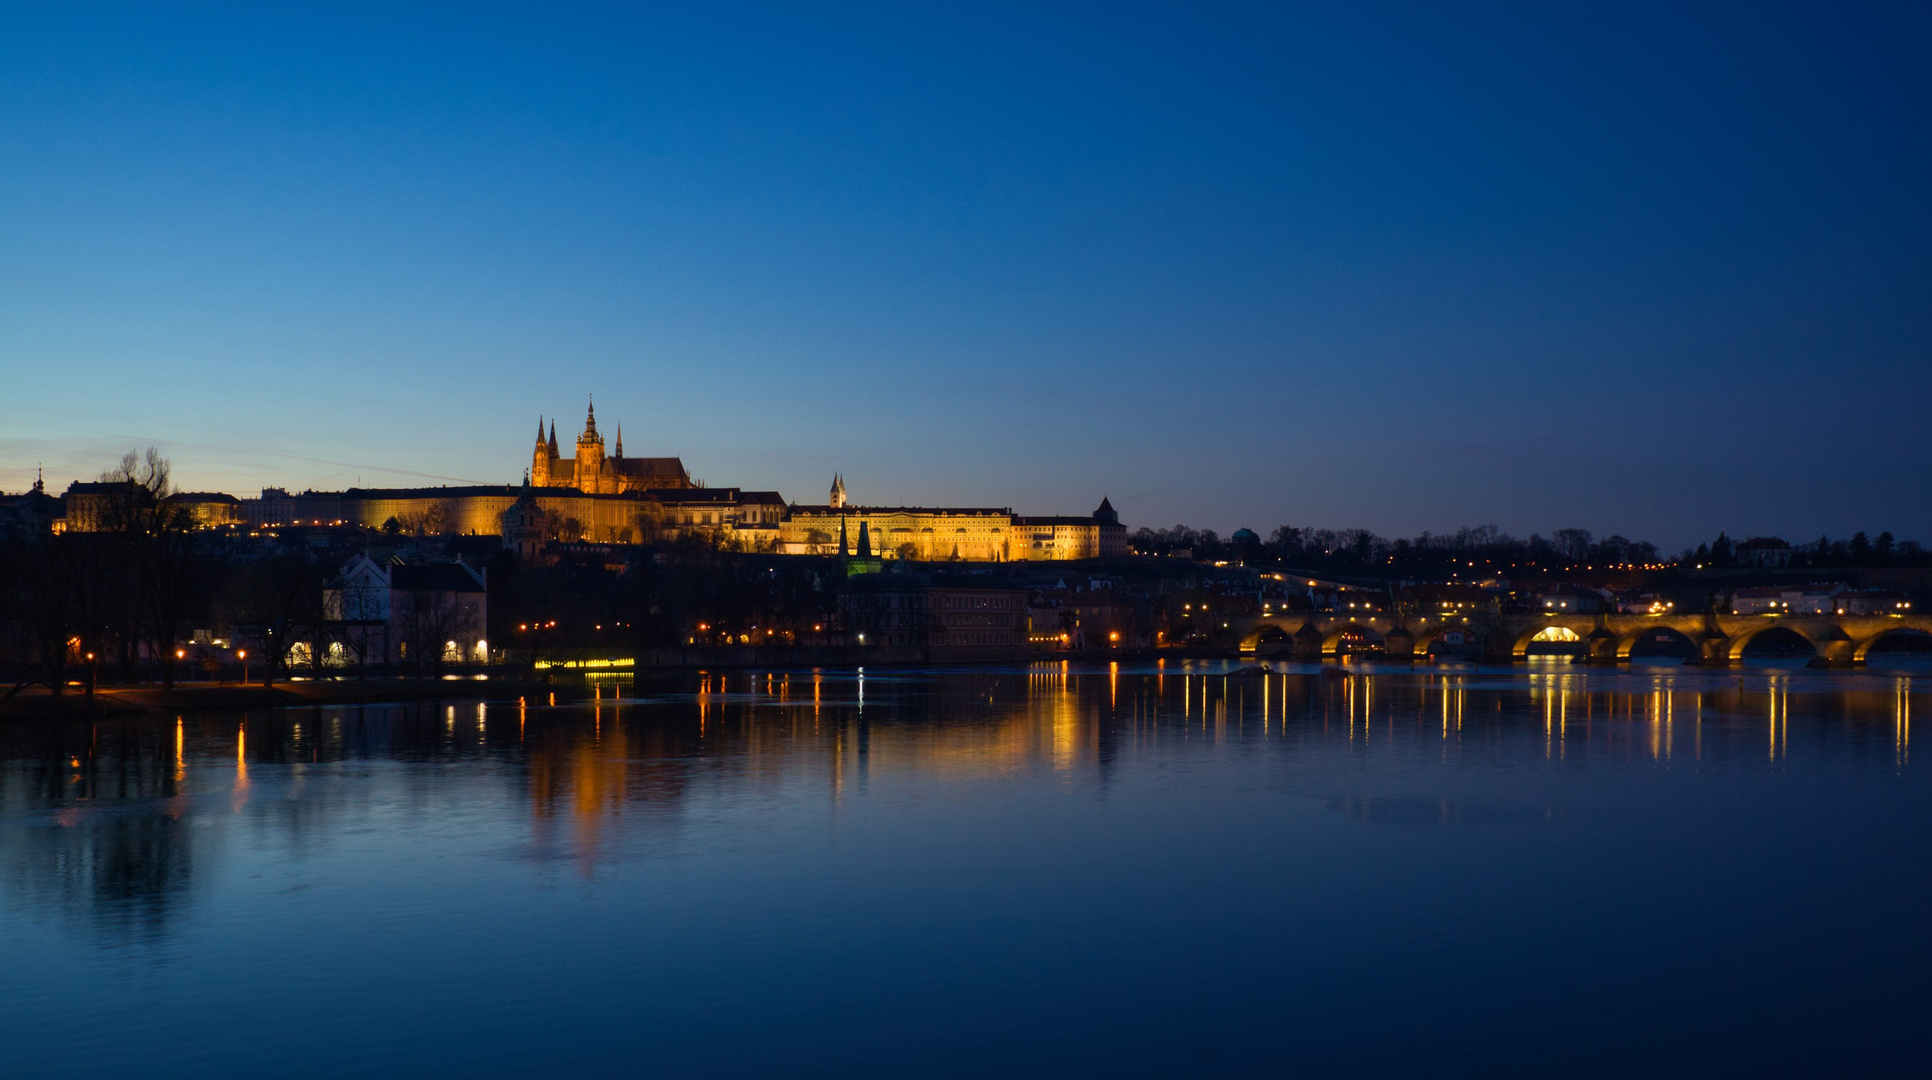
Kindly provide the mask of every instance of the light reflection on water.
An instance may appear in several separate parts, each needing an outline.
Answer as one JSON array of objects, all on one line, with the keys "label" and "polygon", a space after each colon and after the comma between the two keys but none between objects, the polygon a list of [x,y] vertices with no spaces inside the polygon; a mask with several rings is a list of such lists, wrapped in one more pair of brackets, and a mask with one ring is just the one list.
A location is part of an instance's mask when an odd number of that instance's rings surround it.
[{"label": "light reflection on water", "polygon": [[1932,687],[1904,671],[1589,669],[1549,663],[1522,668],[1240,673],[1225,664],[1042,666],[1010,672],[727,672],[647,683],[600,679],[579,699],[288,710],[84,724],[0,726],[0,1027],[13,1075],[87,1075],[135,1062],[146,1075],[611,1072],[979,1075],[997,1070],[1152,1075],[1482,1071],[1495,1074],[1872,1070],[1911,1065],[1932,939],[1919,912],[1932,790],[1911,755],[1912,716]]}]

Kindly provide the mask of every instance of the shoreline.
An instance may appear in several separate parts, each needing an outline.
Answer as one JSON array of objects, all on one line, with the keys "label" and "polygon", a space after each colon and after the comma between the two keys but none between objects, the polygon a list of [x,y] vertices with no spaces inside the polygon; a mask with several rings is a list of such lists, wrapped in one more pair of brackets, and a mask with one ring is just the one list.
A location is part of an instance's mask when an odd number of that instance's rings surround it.
[{"label": "shoreline", "polygon": [[0,722],[15,720],[120,717],[233,708],[271,708],[310,705],[381,704],[457,698],[495,700],[558,691],[558,684],[517,679],[385,679],[281,682],[269,687],[260,683],[185,683],[170,691],[154,685],[102,688],[91,696],[77,689],[56,696],[39,687],[0,702]]}]

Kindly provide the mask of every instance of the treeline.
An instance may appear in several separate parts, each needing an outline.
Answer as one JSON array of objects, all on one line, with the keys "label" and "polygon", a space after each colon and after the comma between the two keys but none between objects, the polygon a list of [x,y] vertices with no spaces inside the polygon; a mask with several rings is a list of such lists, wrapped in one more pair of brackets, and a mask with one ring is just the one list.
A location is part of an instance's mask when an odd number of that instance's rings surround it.
[{"label": "treeline", "polygon": [[1422,578],[1446,577],[1458,570],[1512,568],[1567,569],[1571,567],[1656,564],[1662,560],[1655,545],[1614,535],[1598,540],[1586,529],[1561,529],[1546,538],[1538,534],[1519,540],[1493,526],[1460,529],[1453,533],[1423,533],[1413,538],[1387,539],[1365,529],[1334,530],[1280,526],[1264,540],[1252,532],[1223,540],[1215,532],[1178,525],[1167,529],[1142,528],[1129,535],[1130,544],[1141,554],[1166,554],[1189,549],[1196,559],[1222,559],[1339,572],[1359,571]]},{"label": "treeline", "polygon": [[148,661],[159,662],[164,680],[171,684],[176,671],[175,642],[191,630],[206,604],[207,569],[191,544],[189,512],[165,501],[172,492],[168,463],[150,448],[144,459],[132,452],[100,481],[111,484],[96,531],[13,538],[0,556],[0,656],[20,675],[12,690],[37,681],[59,691],[75,665],[85,665],[89,679],[100,666],[131,673]]},{"label": "treeline", "polygon": [[[1827,536],[1790,548],[1790,566],[1798,567],[1835,568],[1912,567],[1932,565],[1932,555],[1916,540],[1897,541],[1890,532],[1882,532],[1874,539],[1861,530],[1848,539],[1834,540]],[[1680,556],[1680,561],[1693,565],[1718,568],[1753,565],[1739,543],[1721,532],[1715,540],[1688,550]]]}]

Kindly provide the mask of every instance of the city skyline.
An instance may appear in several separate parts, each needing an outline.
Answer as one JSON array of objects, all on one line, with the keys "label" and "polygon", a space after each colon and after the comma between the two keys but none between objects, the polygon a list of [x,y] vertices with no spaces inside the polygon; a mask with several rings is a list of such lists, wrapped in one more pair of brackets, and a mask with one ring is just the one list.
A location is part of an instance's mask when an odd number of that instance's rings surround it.
[{"label": "city skyline", "polygon": [[1149,8],[1109,18],[988,9],[984,14],[715,15],[399,16],[375,25],[361,16],[27,13],[0,49],[11,237],[0,253],[0,354],[16,406],[0,418],[0,490],[92,477],[132,447],[160,446],[188,489],[515,482],[526,447],[508,435],[597,393],[638,454],[681,456],[697,476],[802,496],[841,473],[872,502],[1061,509],[1107,495],[1134,525],[1363,527],[1391,536],[1493,523],[1518,536],[1575,526],[1681,549],[1715,535],[1932,534],[1916,432],[1932,348],[1927,92],[1910,74],[1927,15],[1904,7],[1846,13],[1654,9],[1603,17],[1515,10],[1243,13],[1183,24]]}]

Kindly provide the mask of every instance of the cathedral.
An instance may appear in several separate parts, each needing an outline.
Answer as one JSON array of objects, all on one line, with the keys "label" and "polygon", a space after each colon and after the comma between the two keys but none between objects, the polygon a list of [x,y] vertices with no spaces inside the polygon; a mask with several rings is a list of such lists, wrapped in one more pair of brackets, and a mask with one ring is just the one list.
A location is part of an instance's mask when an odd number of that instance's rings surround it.
[{"label": "cathedral", "polygon": [[540,417],[529,482],[536,487],[574,488],[588,494],[611,494],[689,488],[693,485],[679,458],[625,458],[619,424],[612,453],[606,456],[604,439],[597,429],[592,400],[583,432],[577,438],[574,457],[561,457],[553,419],[547,437]]}]

